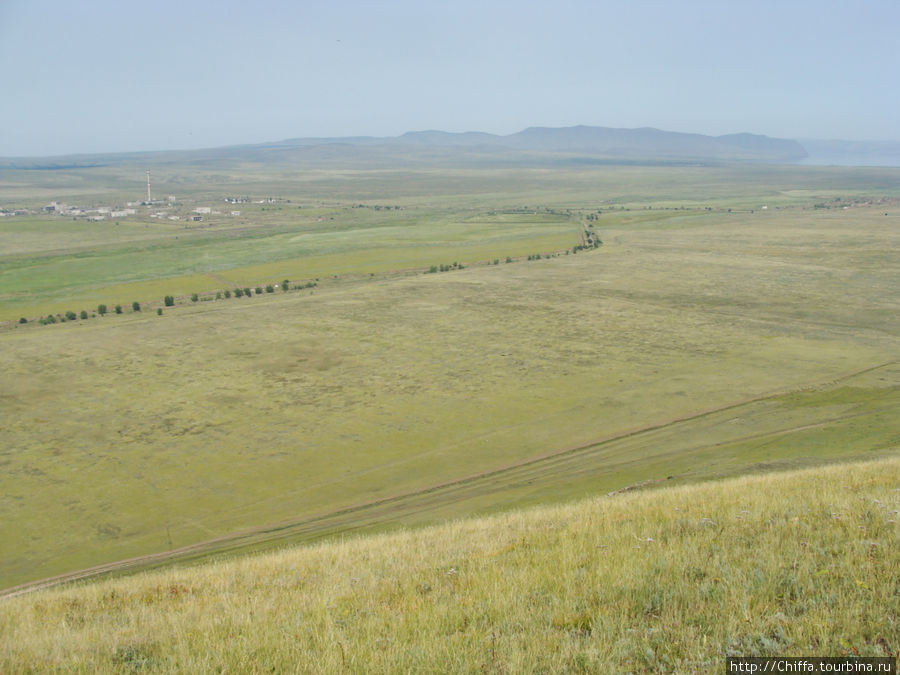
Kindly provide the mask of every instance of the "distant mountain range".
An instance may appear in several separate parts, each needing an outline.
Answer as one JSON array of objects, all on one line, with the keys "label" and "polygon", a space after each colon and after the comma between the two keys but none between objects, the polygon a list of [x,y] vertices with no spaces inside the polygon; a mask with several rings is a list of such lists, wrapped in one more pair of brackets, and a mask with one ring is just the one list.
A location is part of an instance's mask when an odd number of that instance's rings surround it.
[{"label": "distant mountain range", "polygon": [[397,137],[294,138],[276,142],[196,150],[120,153],[33,158],[0,158],[0,168],[48,170],[94,166],[183,164],[195,166],[221,166],[252,164],[301,167],[305,166],[406,167],[441,164],[452,165],[640,164],[712,164],[732,162],[789,163],[900,166],[900,142],[799,141],[746,133],[713,136],[666,131],[652,128],[625,129],[587,126],[560,127],[531,127],[511,135],[497,135],[481,132],[454,133],[434,130],[409,132]]},{"label": "distant mountain range", "polygon": [[560,153],[567,155],[614,159],[648,160],[730,160],[791,162],[807,158],[807,152],[797,141],[750,134],[735,134],[715,137],[706,135],[664,131],[652,128],[624,129],[584,126],[558,128],[531,127],[514,134],[503,136],[479,132],[452,133],[434,130],[411,132],[392,138],[359,137],[318,139],[314,138],[289,139],[282,143],[306,147],[328,144],[412,146],[419,147],[481,149],[485,151],[505,149],[523,152]]}]

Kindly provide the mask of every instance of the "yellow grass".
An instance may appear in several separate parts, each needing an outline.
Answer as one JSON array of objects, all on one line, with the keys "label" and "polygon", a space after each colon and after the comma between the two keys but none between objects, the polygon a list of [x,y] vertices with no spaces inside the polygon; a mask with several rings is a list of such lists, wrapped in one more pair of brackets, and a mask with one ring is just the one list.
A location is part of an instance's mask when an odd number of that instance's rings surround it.
[{"label": "yellow grass", "polygon": [[897,655],[900,650],[900,514],[900,457],[885,460],[604,497],[388,535],[358,538],[240,559],[32,593],[0,601],[0,671],[157,672],[721,672],[726,655]]}]

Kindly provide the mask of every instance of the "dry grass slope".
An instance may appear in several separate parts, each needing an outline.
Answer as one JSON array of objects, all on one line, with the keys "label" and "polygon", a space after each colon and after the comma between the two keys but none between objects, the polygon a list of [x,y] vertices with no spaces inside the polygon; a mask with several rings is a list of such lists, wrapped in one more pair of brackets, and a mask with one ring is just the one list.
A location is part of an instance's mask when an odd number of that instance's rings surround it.
[{"label": "dry grass slope", "polygon": [[900,457],[876,461],[618,495],[388,535],[375,536],[23,595],[0,602],[0,669],[4,672],[54,671],[75,672],[718,672],[729,654],[782,655],[900,654]]}]

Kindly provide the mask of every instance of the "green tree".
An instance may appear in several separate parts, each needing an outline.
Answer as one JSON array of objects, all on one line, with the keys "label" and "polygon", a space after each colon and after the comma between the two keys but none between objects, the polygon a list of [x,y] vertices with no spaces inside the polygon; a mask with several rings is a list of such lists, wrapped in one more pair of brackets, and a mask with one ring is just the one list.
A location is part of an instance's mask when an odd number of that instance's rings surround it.
[{"label": "green tree", "polygon": [[157,308],[157,315],[162,315],[163,313],[163,309],[161,308]]},{"label": "green tree", "polygon": [[239,298],[243,296],[243,290],[240,288],[236,288],[235,287],[234,292],[235,297]]},{"label": "green tree", "polygon": [[26,318],[25,317],[21,317],[19,320],[19,324],[25,324],[28,322]]},{"label": "green tree", "polygon": [[107,314],[107,306],[104,304],[99,304],[97,310],[97,311],[101,316],[105,315],[106,312]]},{"label": "green tree", "polygon": [[257,286],[256,288],[255,286],[255,292],[257,295],[261,295],[263,293],[263,289],[261,286]]},{"label": "green tree", "polygon": [[274,289],[273,285],[269,284],[267,285],[266,285],[265,289],[267,293],[273,293],[274,291]]},{"label": "green tree", "polygon": [[282,281],[282,290],[286,292],[289,288],[289,280],[286,279]]},{"label": "green tree", "polygon": [[118,304],[115,307],[115,313],[118,314],[122,314],[123,312],[122,306]]},{"label": "green tree", "polygon": [[175,305],[174,297],[170,295],[166,295],[164,298],[164,303],[166,307],[170,307]]},{"label": "green tree", "polygon": [[71,321],[76,319],[77,317],[76,313],[73,311],[67,311],[65,314],[67,320]]},{"label": "green tree", "polygon": [[82,310],[80,313],[80,317],[83,321],[84,320],[88,319],[88,314],[86,310]]},{"label": "green tree", "polygon": [[133,301],[132,306],[133,311],[136,312],[140,312],[141,310],[140,303],[137,301]]},{"label": "green tree", "polygon": [[197,293],[193,293],[191,296],[191,300],[192,302],[196,302],[200,299],[199,298]]},{"label": "green tree", "polygon": [[231,291],[227,289],[224,292],[224,296],[227,300],[228,299],[231,297]]},{"label": "green tree", "polygon": [[250,297],[251,297],[252,293],[251,294],[251,289],[247,287],[246,286],[243,290],[245,296]]}]

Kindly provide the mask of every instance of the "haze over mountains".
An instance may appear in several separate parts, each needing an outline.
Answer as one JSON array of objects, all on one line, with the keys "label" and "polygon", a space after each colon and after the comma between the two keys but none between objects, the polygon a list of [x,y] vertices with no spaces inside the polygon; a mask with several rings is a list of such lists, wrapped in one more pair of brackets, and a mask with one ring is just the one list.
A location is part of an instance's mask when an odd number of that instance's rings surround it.
[{"label": "haze over mountains", "polygon": [[576,126],[560,128],[531,127],[514,134],[503,136],[479,132],[450,133],[436,130],[409,132],[395,138],[377,138],[373,137],[318,139],[290,139],[284,143],[303,145],[320,145],[326,143],[348,143],[358,145],[387,144],[446,147],[486,148],[506,148],[515,150],[581,154],[614,158],[634,158],[647,159],[670,158],[684,159],[697,158],[720,158],[783,161],[793,161],[805,158],[808,154],[798,142],[750,134],[735,134],[716,137],[658,130],[653,128],[621,129],[603,127]]},{"label": "haze over mountains", "polygon": [[623,163],[702,164],[726,162],[848,164],[900,166],[900,142],[800,141],[747,133],[714,136],[667,131],[651,128],[626,129],[588,126],[559,127],[532,127],[506,136],[480,132],[455,133],[435,130],[408,132],[398,137],[373,137],[295,138],[269,143],[229,146],[210,149],[79,155],[37,158],[9,158],[0,160],[1,168],[46,169],[137,163],[154,165],[173,163],[207,164],[254,163],[277,165],[351,163],[358,166],[379,166],[387,163],[412,166],[436,162],[490,164],[547,163]]}]

